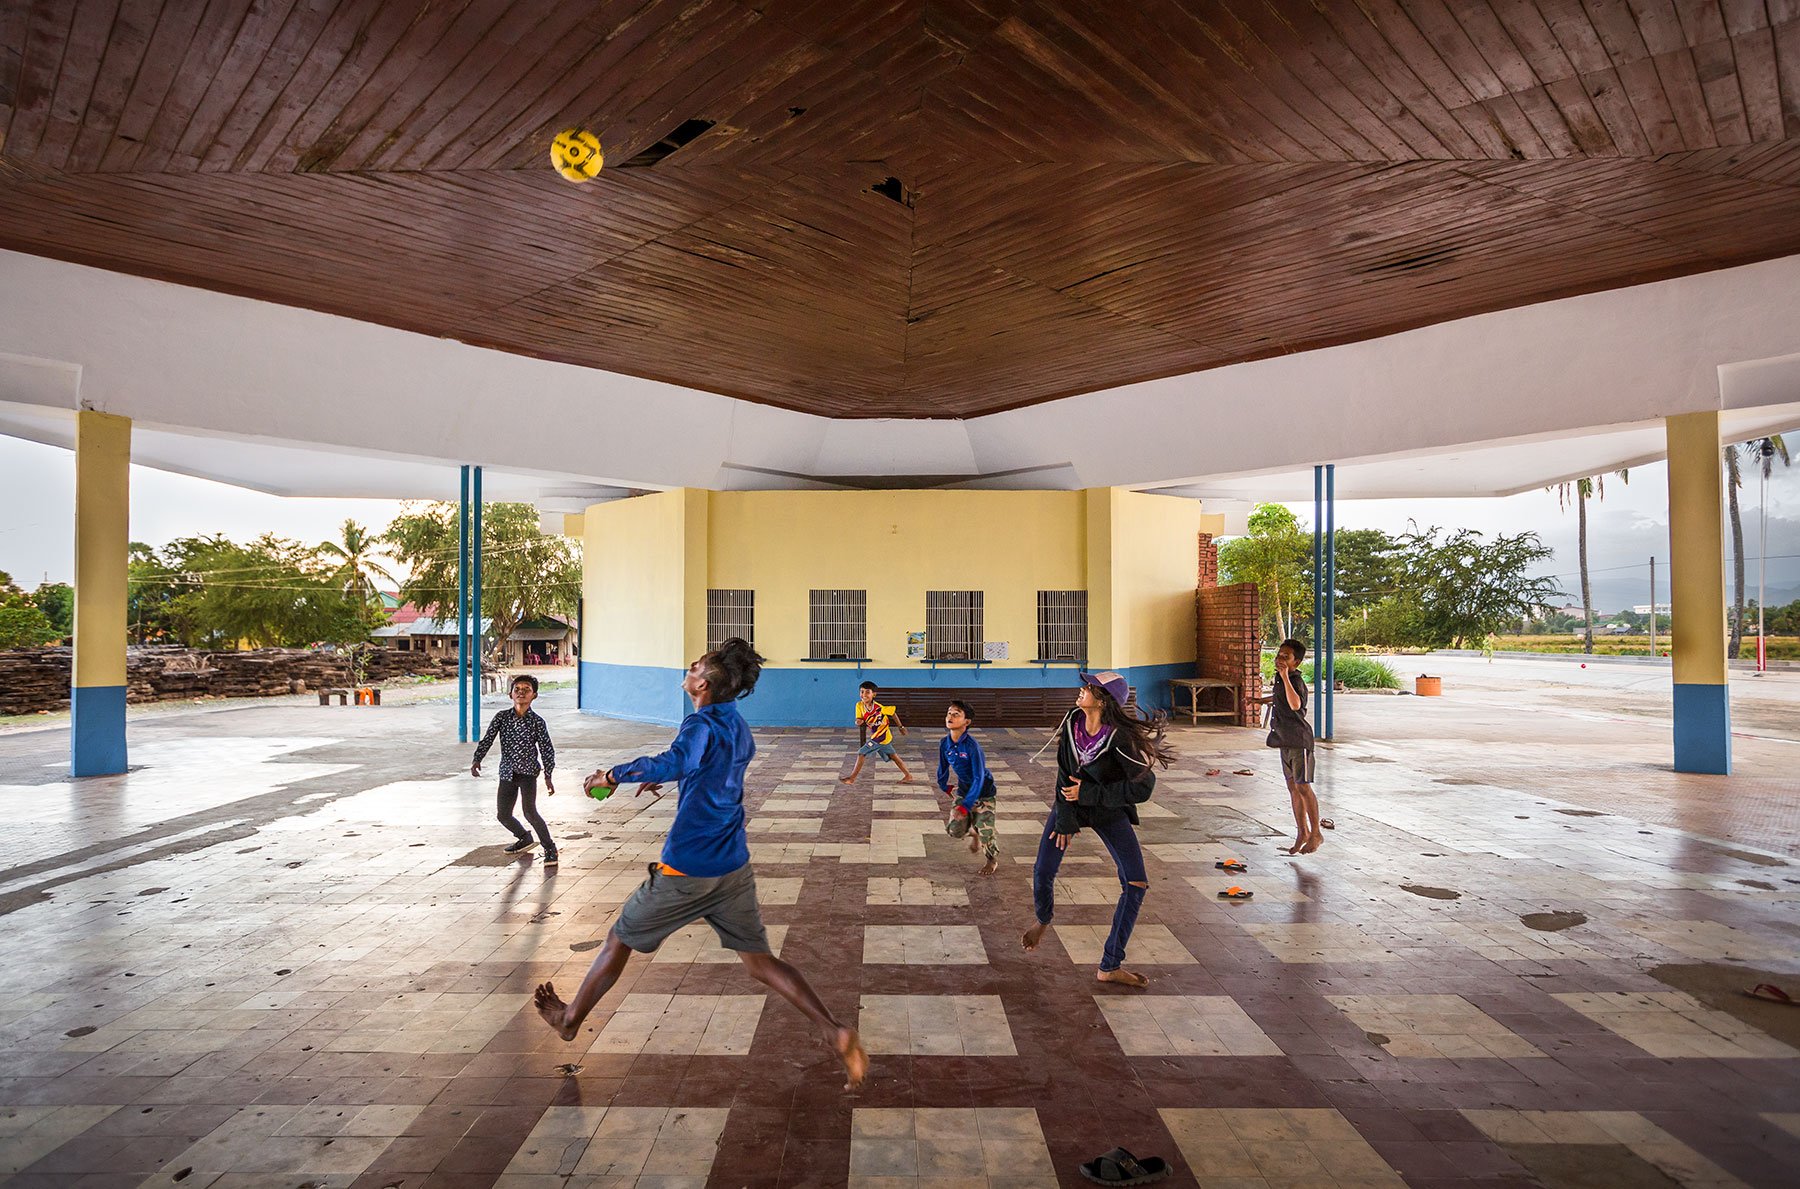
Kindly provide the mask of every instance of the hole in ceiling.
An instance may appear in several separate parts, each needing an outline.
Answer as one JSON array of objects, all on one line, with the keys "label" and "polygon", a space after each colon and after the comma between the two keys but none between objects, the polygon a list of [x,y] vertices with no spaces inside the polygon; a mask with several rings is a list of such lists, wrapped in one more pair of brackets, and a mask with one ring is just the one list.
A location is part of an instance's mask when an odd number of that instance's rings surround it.
[{"label": "hole in ceiling", "polygon": [[1417,271],[1450,262],[1459,254],[1456,248],[1448,246],[1411,253],[1374,264],[1361,270],[1363,274],[1376,275],[1405,273]]},{"label": "hole in ceiling", "polygon": [[900,180],[891,176],[871,187],[871,191],[909,208],[913,206],[913,195],[906,191]]},{"label": "hole in ceiling", "polygon": [[799,106],[792,106],[787,109],[790,118],[796,118],[806,113],[807,108]]},{"label": "hole in ceiling", "polygon": [[624,163],[620,168],[643,168],[652,167],[698,138],[714,126],[715,121],[704,119],[691,119],[684,122],[664,137]]}]

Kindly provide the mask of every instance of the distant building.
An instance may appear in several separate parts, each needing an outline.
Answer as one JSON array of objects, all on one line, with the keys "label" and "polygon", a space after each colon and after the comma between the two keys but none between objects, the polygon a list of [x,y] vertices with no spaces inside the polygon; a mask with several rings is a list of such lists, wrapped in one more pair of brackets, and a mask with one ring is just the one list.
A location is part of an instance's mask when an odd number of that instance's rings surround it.
[{"label": "distant building", "polygon": [[[1634,614],[1643,615],[1651,614],[1652,609],[1650,604],[1634,605],[1631,610]],[[1655,607],[1655,613],[1659,615],[1667,615],[1671,613],[1672,603],[1657,603]]]},{"label": "distant building", "polygon": [[[573,623],[554,615],[524,621],[513,630],[497,656],[489,656],[489,663],[507,667],[575,664],[578,653],[578,637]],[[435,656],[456,656],[459,647],[456,620],[431,614],[436,608],[422,610],[409,602],[392,608],[389,622],[370,634],[382,646],[402,651],[423,651]],[[492,618],[484,617],[480,628],[491,649]]]}]

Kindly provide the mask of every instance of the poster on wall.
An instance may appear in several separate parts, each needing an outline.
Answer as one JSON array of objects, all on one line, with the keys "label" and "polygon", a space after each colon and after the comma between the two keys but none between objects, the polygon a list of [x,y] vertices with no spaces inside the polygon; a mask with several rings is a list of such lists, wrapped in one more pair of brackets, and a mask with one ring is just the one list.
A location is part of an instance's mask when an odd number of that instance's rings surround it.
[{"label": "poster on wall", "polygon": [[908,631],[907,636],[906,656],[910,659],[924,659],[926,655],[926,633],[922,631]]},{"label": "poster on wall", "polygon": [[985,641],[983,645],[983,660],[988,661],[1004,661],[1009,659],[1009,641]]}]

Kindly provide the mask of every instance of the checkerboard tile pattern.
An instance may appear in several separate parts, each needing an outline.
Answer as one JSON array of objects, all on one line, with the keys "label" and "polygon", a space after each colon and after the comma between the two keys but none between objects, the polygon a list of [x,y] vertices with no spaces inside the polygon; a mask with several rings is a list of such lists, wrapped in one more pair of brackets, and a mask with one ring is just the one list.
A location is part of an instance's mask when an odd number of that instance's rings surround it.
[{"label": "checkerboard tile pattern", "polygon": [[[1321,750],[1322,787],[1339,826],[1318,856],[1276,857],[1288,808],[1259,745],[1236,754],[1229,731],[1176,728],[1183,756],[1140,817],[1151,883],[1126,962],[1153,980],[1142,992],[1093,980],[1119,891],[1111,861],[1093,837],[1076,838],[1058,880],[1055,930],[1027,954],[1031,865],[1048,798],[1040,732],[982,732],[1004,792],[1002,870],[987,879],[943,826],[928,786],[900,786],[890,766],[847,788],[847,731],[761,731],[746,800],[770,940],[874,1052],[869,1087],[850,1097],[814,1025],[746,973],[703,922],[636,958],[571,1043],[549,1033],[529,1005],[530,988],[547,980],[569,997],[672,822],[676,798],[546,799],[564,862],[501,855],[488,785],[444,778],[437,722],[394,706],[345,737],[231,736],[290,709],[144,721],[146,770],[109,783],[6,786],[31,846],[0,845],[0,1170],[25,1189],[167,1186],[448,1189],[730,1186],[1018,1186],[1080,1183],[1077,1165],[1117,1145],[1173,1163],[1171,1183],[1213,1186],[1583,1184],[1597,1175],[1694,1186],[1787,1185],[1800,1146],[1800,1062],[1779,1007],[1732,996],[1694,998],[1654,980],[1719,964],[1742,982],[1800,983],[1782,859],[1723,848],[1665,825],[1559,813],[1538,765],[1509,784],[1504,752],[1486,751],[1480,798],[1436,779],[1469,763],[1469,742],[1408,739]],[[566,766],[584,771],[666,745],[667,732],[560,712],[544,699]],[[0,736],[8,774],[49,770],[64,758],[30,736]],[[1252,869],[1229,877],[1211,863],[1235,854]],[[1229,883],[1255,889],[1249,902],[1216,900]],[[907,762],[930,770],[923,731]],[[187,735],[225,732],[215,752]],[[1589,766],[1564,791],[1592,788]]]}]

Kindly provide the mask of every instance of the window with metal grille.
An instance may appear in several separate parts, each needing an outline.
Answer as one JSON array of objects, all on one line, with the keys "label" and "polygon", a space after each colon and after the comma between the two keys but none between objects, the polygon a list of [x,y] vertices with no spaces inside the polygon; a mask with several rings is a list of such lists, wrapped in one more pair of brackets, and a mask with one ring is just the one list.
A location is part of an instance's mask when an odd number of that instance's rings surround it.
[{"label": "window with metal grille", "polygon": [[1037,660],[1086,662],[1087,657],[1087,592],[1083,590],[1039,590],[1038,595],[1038,645]]},{"label": "window with metal grille", "polygon": [[983,660],[984,624],[984,591],[927,591],[927,655],[928,659],[978,661]]},{"label": "window with metal grille", "polygon": [[866,590],[818,590],[810,591],[809,658],[816,660],[865,658],[867,654],[866,629]]},{"label": "window with metal grille", "polygon": [[735,589],[709,589],[707,593],[707,651],[717,650],[726,639],[737,636],[754,645],[754,591]]}]

